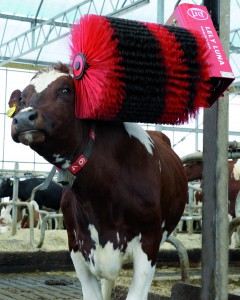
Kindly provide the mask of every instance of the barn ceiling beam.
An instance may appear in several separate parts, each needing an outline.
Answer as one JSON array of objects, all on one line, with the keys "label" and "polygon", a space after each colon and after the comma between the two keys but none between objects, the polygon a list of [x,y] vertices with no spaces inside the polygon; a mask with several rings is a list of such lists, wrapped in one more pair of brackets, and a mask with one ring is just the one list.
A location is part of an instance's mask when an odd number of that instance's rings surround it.
[{"label": "barn ceiling beam", "polygon": [[[84,14],[88,13],[100,15],[116,16],[142,5],[149,3],[149,0],[121,0],[117,1],[109,0],[85,0],[77,5],[50,19],[42,22],[35,18],[31,19],[31,22],[38,23],[29,30],[17,36],[6,42],[3,42],[0,46],[0,67],[4,66],[8,63],[16,60],[25,55],[42,48],[52,43],[69,35],[72,24]],[[27,21],[23,18],[18,20],[21,21]],[[16,18],[16,16],[12,16],[12,18]]]},{"label": "barn ceiling beam", "polygon": [[43,61],[39,60],[36,66],[36,60],[26,59],[22,59],[20,58],[13,61],[6,63],[4,67],[6,68],[10,68],[26,70],[38,70],[46,66],[50,66],[54,64],[56,64],[56,62],[47,61]]},{"label": "barn ceiling beam", "polygon": [[[50,21],[46,19],[41,19],[30,17],[18,16],[14,15],[4,14],[0,13],[0,19],[3,19],[16,21],[28,23],[30,24],[30,26],[35,23],[36,25],[39,24],[37,25]],[[55,21],[55,25],[60,27],[64,27],[69,28],[69,24],[66,22],[61,22]]]}]

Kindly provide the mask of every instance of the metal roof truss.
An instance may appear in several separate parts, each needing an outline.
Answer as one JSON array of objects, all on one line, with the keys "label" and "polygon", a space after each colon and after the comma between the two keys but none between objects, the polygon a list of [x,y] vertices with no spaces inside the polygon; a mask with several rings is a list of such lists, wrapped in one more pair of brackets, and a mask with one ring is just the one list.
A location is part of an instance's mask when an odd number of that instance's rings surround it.
[{"label": "metal roof truss", "polygon": [[[0,14],[0,18],[6,18],[5,28],[6,27],[8,19],[27,22],[31,23],[31,29],[23,33],[0,45],[0,67],[4,66],[9,63],[14,61],[22,63],[29,63],[37,65],[39,56],[43,47],[69,35],[72,24],[84,14],[89,13],[101,15],[116,16],[142,5],[147,4],[150,0],[119,0],[118,1],[108,0],[86,0],[48,20],[37,19],[37,13],[35,18],[22,17],[13,15]],[[39,53],[36,60],[31,60],[19,59],[23,56],[39,49]],[[48,62],[41,61],[41,65],[47,65],[50,63]],[[107,3],[111,10],[107,12]],[[3,41],[4,32],[2,38]]]}]

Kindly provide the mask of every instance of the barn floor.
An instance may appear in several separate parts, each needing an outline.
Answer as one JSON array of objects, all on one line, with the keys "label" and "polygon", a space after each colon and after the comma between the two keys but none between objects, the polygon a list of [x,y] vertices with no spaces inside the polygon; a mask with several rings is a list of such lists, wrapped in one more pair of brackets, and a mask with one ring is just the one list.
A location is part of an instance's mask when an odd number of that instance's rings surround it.
[{"label": "barn floor", "polygon": [[[75,272],[36,272],[32,273],[22,273],[0,274],[0,300],[62,300],[66,299],[71,300],[82,300],[82,293],[80,284],[76,276]],[[178,268],[166,268],[162,269],[158,269],[152,285],[151,292],[148,299],[151,300],[164,300],[171,299],[171,291],[172,287],[175,283],[180,282],[180,274]],[[126,298],[127,287],[130,281],[131,271],[129,270],[124,270],[117,282],[117,286],[114,291],[113,300],[122,300]],[[229,274],[229,292],[233,293],[240,296],[240,268],[231,268]],[[200,269],[192,269],[190,283],[194,285],[200,285]]]},{"label": "barn floor", "polygon": [[[26,229],[18,232],[16,236],[10,236],[9,233],[0,234],[0,300],[35,300],[39,299],[44,300],[60,300],[67,299],[71,300],[75,299],[82,300],[82,294],[81,287],[73,267],[67,247],[67,239],[65,231],[47,231],[42,249],[31,248],[29,244],[29,233]],[[166,243],[163,248],[159,253],[158,266],[148,300],[165,300],[170,299],[172,286],[176,283],[181,281],[178,254],[172,245]],[[177,236],[182,242],[187,250],[190,263],[190,284],[201,286],[200,280],[201,274],[200,268],[201,252],[201,235],[197,234],[191,235],[185,234],[181,234]],[[230,266],[229,271],[229,291],[240,296],[240,249],[229,249]],[[113,300],[121,300],[126,299],[126,292],[130,282],[132,273],[131,269],[125,268],[121,273],[114,293]],[[37,231],[35,235],[37,241],[39,237]]]},{"label": "barn floor", "polygon": [[[66,299],[71,300],[82,300],[82,293],[80,284],[74,272],[65,272],[67,273],[59,272],[38,272],[36,273],[1,274],[0,275],[0,282],[1,300],[27,300],[25,299],[34,300],[62,300]],[[180,280],[175,277],[175,280],[169,280],[161,276],[161,284],[159,284],[159,276],[154,280],[152,289],[148,299],[161,300],[170,299],[171,288],[173,284]],[[130,276],[126,274],[126,270],[119,279],[113,295],[113,300],[121,300],[125,299]],[[161,288],[162,292],[159,294],[157,290],[155,290]]]},{"label": "barn floor", "polygon": [[[71,300],[82,300],[82,293],[80,284],[74,272],[68,272],[64,273],[60,272],[38,272],[36,273],[1,274],[0,275],[0,282],[1,300],[41,300],[62,300],[66,299]],[[113,296],[113,300],[122,300],[126,298],[127,289],[127,285],[129,282],[129,277],[123,274],[124,277],[123,284],[117,286],[114,291]],[[152,291],[149,296],[149,299],[160,300],[170,299],[169,297],[162,295],[163,296],[158,295]],[[121,277],[118,282],[122,281]]]},{"label": "barn floor", "polygon": [[30,273],[8,274],[0,274],[0,282],[1,300],[14,300],[12,299],[21,300],[37,300],[50,299],[54,300],[67,299],[82,299],[82,293],[80,284],[78,280],[74,275],[74,273],[47,273]]}]

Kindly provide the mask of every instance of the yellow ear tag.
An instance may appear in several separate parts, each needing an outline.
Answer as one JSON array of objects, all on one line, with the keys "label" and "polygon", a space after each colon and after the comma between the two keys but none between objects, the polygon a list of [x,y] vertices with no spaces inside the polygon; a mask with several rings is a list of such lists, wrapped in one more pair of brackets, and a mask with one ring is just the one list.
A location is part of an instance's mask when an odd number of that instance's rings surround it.
[{"label": "yellow ear tag", "polygon": [[6,113],[8,117],[12,117],[13,116],[15,112],[17,107],[15,103],[11,108],[10,107]]}]

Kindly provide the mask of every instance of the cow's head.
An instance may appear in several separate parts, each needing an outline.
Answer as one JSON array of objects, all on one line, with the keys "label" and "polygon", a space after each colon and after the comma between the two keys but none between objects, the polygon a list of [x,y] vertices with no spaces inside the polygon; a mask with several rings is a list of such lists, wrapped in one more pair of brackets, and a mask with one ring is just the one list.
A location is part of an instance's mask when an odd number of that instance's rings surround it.
[{"label": "cow's head", "polygon": [[203,173],[203,165],[202,161],[193,161],[186,163],[184,166],[185,171],[188,181],[191,181],[198,180],[202,179]]},{"label": "cow's head", "polygon": [[[75,115],[75,88],[73,79],[69,74],[69,69],[65,66],[61,64],[56,66],[44,69],[38,72],[33,78],[28,86],[22,91],[20,103],[21,107],[13,119],[11,130],[12,137],[15,142],[20,142],[29,146],[53,164],[52,157],[55,154],[56,161],[65,151],[69,144],[74,150],[74,143],[76,139],[75,130],[77,125]],[[11,98],[9,102],[13,100]]]}]

